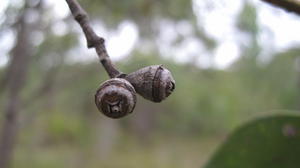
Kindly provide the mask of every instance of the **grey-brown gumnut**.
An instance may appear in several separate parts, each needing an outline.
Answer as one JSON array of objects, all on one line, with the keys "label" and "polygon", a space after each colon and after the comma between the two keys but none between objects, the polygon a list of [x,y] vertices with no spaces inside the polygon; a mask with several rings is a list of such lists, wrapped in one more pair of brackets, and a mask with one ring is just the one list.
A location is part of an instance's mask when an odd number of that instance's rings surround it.
[{"label": "grey-brown gumnut", "polygon": [[137,92],[138,93],[143,97],[154,102],[160,102],[170,95],[175,88],[175,81],[172,76],[171,72],[162,65],[153,65],[151,66],[145,67],[127,75],[125,78],[127,80],[131,83]]},{"label": "grey-brown gumnut", "polygon": [[124,79],[118,78],[113,78],[108,80],[101,84],[95,95],[95,102],[98,109],[105,115],[111,118],[120,118],[132,113],[136,103],[136,93],[134,88],[129,82]]}]

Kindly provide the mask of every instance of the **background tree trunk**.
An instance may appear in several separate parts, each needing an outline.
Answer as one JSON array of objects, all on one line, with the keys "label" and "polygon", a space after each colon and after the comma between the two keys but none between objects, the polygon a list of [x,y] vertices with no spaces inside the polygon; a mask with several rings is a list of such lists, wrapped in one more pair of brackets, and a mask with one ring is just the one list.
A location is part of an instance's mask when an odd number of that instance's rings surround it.
[{"label": "background tree trunk", "polygon": [[11,159],[12,159],[13,151],[16,142],[16,138],[18,131],[18,120],[19,112],[22,111],[21,104],[21,92],[25,84],[26,80],[27,72],[32,53],[32,44],[30,41],[30,36],[37,24],[26,22],[26,15],[28,11],[34,8],[39,8],[41,5],[40,0],[35,6],[31,6],[28,2],[25,4],[24,8],[20,13],[19,18],[15,24],[17,34],[15,47],[11,50],[11,59],[10,64],[6,73],[6,78],[5,86],[8,90],[7,95],[7,105],[4,111],[4,119],[2,129],[0,136],[0,168],[5,168],[9,167]]}]

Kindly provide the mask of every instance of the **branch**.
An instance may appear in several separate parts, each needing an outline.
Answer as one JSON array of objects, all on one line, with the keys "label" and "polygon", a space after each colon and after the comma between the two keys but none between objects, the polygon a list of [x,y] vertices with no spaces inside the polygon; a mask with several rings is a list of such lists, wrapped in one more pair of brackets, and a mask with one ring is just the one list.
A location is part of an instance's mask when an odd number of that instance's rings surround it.
[{"label": "branch", "polygon": [[299,15],[300,15],[300,1],[298,0],[261,0],[268,3],[269,3],[273,5],[281,8],[286,10],[290,12],[293,12]]},{"label": "branch", "polygon": [[97,35],[92,28],[89,22],[88,16],[86,12],[80,5],[77,1],[78,0],[66,0],[67,3],[75,20],[78,22],[82,29],[86,38],[87,42],[87,47],[90,48],[95,48],[97,54],[102,64],[110,77],[113,78],[118,76],[122,74],[120,71],[118,71],[112,63],[107,53],[105,45],[105,40]]}]

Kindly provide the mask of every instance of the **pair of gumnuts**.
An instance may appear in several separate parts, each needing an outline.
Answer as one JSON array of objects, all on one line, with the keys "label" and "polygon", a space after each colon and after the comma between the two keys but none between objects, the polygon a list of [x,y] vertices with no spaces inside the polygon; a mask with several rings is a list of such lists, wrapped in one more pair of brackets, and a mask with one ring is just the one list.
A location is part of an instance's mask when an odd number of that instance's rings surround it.
[{"label": "pair of gumnuts", "polygon": [[161,65],[154,65],[152,66],[148,66],[126,75],[126,74],[119,75],[118,77],[110,79],[102,83],[97,91],[95,95],[95,102],[97,107],[102,113],[108,117],[113,118],[120,118],[125,116],[129,114],[134,110],[136,102],[136,92],[146,99],[155,102],[160,102],[169,96],[175,88],[175,82],[169,70]]}]

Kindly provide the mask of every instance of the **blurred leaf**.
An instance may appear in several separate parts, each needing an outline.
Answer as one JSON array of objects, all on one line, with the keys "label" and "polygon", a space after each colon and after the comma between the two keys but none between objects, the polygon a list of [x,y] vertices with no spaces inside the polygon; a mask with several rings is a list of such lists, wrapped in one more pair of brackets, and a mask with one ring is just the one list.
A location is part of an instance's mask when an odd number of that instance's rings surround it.
[{"label": "blurred leaf", "polygon": [[266,168],[270,167],[275,168],[294,168],[300,166],[300,162],[299,158],[300,152],[300,117],[293,115],[283,115],[281,116],[272,116],[255,120],[238,128],[219,149],[205,167],[206,168]]}]

